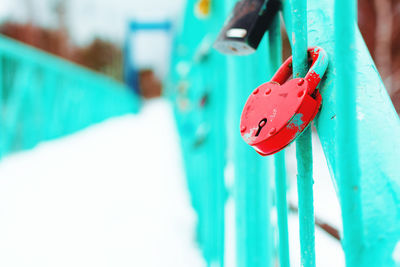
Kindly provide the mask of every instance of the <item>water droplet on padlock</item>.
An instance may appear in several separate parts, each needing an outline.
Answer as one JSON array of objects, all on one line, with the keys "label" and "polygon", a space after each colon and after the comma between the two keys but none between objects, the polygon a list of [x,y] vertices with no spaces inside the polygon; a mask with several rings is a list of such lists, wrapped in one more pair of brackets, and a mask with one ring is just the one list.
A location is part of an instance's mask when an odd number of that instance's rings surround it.
[{"label": "water droplet on padlock", "polygon": [[272,91],[271,88],[267,88],[266,92],[265,90],[265,95],[269,95],[271,92]]},{"label": "water droplet on padlock", "polygon": [[259,90],[257,87],[253,92],[254,96],[256,94],[258,94]]},{"label": "water droplet on padlock", "polygon": [[298,83],[296,83],[300,86],[304,84],[304,79],[299,79]]},{"label": "water droplet on padlock", "polygon": [[246,126],[242,126],[240,130],[241,130],[242,133],[246,131],[247,127],[246,129]]}]

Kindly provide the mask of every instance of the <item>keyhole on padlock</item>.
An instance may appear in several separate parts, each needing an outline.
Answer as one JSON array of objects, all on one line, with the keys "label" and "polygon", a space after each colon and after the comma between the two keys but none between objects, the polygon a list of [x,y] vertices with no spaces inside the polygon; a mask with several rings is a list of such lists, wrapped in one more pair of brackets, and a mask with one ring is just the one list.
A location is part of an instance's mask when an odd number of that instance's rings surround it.
[{"label": "keyhole on padlock", "polygon": [[266,124],[267,123],[267,119],[265,118],[261,120],[258,125],[259,128],[258,129],[255,136],[259,136],[260,133],[262,129]]}]

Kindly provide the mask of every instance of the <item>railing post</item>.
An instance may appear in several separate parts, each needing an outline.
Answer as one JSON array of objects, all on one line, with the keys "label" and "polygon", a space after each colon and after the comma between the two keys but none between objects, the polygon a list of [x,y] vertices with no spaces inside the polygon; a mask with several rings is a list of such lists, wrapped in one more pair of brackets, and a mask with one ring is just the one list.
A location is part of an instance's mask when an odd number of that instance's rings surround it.
[{"label": "railing post", "polygon": [[339,184],[343,224],[343,245],[346,252],[346,266],[364,266],[360,260],[361,251],[363,242],[363,226],[360,195],[360,176],[357,133],[356,94],[357,65],[355,64],[356,16],[356,0],[336,0],[334,14],[335,30],[335,53],[337,97],[337,111],[338,131],[337,172]]},{"label": "railing post", "polygon": [[[393,267],[398,265],[393,256],[400,239],[400,208],[399,204],[400,194],[400,167],[399,163],[400,153],[400,127],[399,118],[392,104],[366,46],[357,28],[354,35],[355,40],[352,51],[358,69],[354,72],[356,101],[352,103],[355,112],[357,135],[352,137],[357,138],[358,145],[356,149],[349,145],[350,152],[358,156],[360,172],[360,190],[353,190],[359,191],[362,214],[361,222],[350,222],[346,219],[342,223],[351,224],[343,227],[360,227],[356,231],[361,231],[364,235],[362,239],[353,243],[351,248],[343,246],[346,257],[354,257],[354,261],[358,261],[358,266],[378,266]],[[338,73],[336,62],[341,59],[335,57],[334,0],[308,0],[308,38],[309,46],[321,46],[328,54],[330,61],[328,68],[320,85],[320,90],[323,102],[321,110],[316,118],[316,127],[332,178],[338,194],[343,211],[347,213],[353,207],[354,199],[342,198],[342,185],[338,160],[349,160],[339,153],[338,138],[339,117],[340,111],[336,110],[339,90],[347,88],[340,88],[336,81]],[[286,27],[290,33],[294,26],[291,20],[291,1],[284,1],[284,13]],[[340,12],[350,12],[341,8]]]},{"label": "railing post", "polygon": [[[285,155],[285,149],[274,156],[275,177],[276,197],[276,203],[278,222],[278,234],[279,266],[282,267],[290,267],[289,252],[288,219],[287,210],[288,208],[286,194],[287,193]],[[269,32],[269,64],[271,68],[271,72],[275,72],[281,64],[282,60],[282,44],[281,37],[279,16],[276,16]]]},{"label": "railing post", "polygon": [[[314,213],[313,200],[313,170],[311,126],[309,126],[296,141],[296,152],[298,173],[297,182],[299,209],[300,240],[301,252],[301,265],[307,267],[315,267],[315,261]],[[294,77],[304,77],[308,69],[307,50],[308,46],[307,29],[307,0],[293,0],[291,13],[292,23],[297,26],[292,28],[293,40],[292,46],[293,62],[293,69]]]},{"label": "railing post", "polygon": [[[245,56],[228,56],[228,83],[227,88],[228,109],[227,113],[228,141],[228,147],[232,149],[229,155],[230,160],[232,160],[234,168],[234,197],[236,221],[236,251],[237,267],[258,267],[273,266],[271,254],[272,237],[270,222],[271,193],[268,167],[272,165],[270,159],[261,157],[250,147],[244,142],[240,135],[240,118],[243,107],[248,97],[255,88],[261,84],[268,81],[272,73],[267,62],[269,59],[267,47],[264,42],[253,55]],[[231,7],[238,1],[230,0],[228,5]]]},{"label": "railing post", "polygon": [[256,87],[267,80],[268,74],[265,62],[267,58],[265,52],[266,48],[263,45],[255,55],[238,58],[228,58],[228,90],[227,94],[228,100],[228,122],[229,136],[228,141],[233,153],[232,158],[234,166],[234,194],[236,221],[237,266],[241,267],[254,266],[271,266],[270,259],[268,255],[270,248],[268,248],[269,213],[269,197],[267,193],[269,185],[267,173],[267,168],[268,160],[261,157],[250,147],[244,143],[240,135],[239,126],[239,121],[243,106],[247,98]]},{"label": "railing post", "polygon": [[172,62],[172,66],[170,94],[175,105],[175,113],[178,129],[180,135],[187,179],[193,205],[198,215],[197,235],[200,247],[208,266],[224,266],[224,205],[227,196],[224,181],[224,169],[226,162],[226,129],[225,125],[226,99],[226,59],[211,48],[212,42],[216,36],[217,25],[222,24],[223,15],[225,7],[222,0],[213,0],[209,15],[203,18],[196,17],[194,11],[198,0],[189,0],[186,4],[184,21],[182,30],[175,40]]}]

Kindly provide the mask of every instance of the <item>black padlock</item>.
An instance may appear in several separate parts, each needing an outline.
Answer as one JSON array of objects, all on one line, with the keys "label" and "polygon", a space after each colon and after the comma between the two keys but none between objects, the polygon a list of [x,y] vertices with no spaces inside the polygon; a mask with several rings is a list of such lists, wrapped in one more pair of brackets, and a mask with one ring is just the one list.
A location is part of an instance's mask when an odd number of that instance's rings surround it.
[{"label": "black padlock", "polygon": [[214,44],[214,48],[221,52],[226,54],[245,55],[255,52],[265,33],[268,30],[281,7],[281,0],[240,0],[235,6],[233,12],[229,17],[218,37]]}]

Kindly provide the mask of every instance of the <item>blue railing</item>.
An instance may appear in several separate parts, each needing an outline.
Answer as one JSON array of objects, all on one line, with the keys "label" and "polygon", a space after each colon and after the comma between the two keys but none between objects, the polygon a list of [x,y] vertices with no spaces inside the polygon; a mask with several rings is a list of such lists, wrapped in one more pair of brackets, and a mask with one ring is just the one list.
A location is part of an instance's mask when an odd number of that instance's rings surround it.
[{"label": "blue railing", "polygon": [[40,142],[64,136],[111,117],[129,113],[136,113],[139,108],[139,100],[126,87],[110,79],[66,61],[0,35],[0,127],[1,142],[0,151],[3,156],[17,150],[30,149]]},{"label": "blue railing", "polygon": [[[188,0],[183,28],[176,41],[172,69],[172,99],[176,105],[177,122],[181,137],[188,181],[194,205],[199,217],[200,244],[209,266],[224,266],[224,243],[215,248],[211,234],[221,237],[225,235],[225,228],[217,225],[234,224],[236,231],[236,266],[276,266],[276,260],[282,266],[290,266],[289,257],[286,187],[285,150],[273,157],[262,158],[241,140],[239,130],[240,113],[249,94],[260,84],[269,80],[281,61],[281,42],[279,21],[275,22],[265,38],[266,43],[253,56],[220,58],[210,49],[203,52],[204,42],[214,38],[224,22],[220,14],[225,14],[236,1],[202,1]],[[307,47],[320,46],[326,51],[330,59],[329,66],[319,87],[323,101],[322,107],[315,120],[315,124],[342,210],[343,231],[341,238],[347,266],[398,266],[395,255],[400,246],[400,122],[375,66],[356,26],[356,1],[336,0],[294,0],[283,2],[282,14],[292,49],[295,72],[302,76],[306,68]],[[313,179],[313,161],[310,129],[296,141],[297,159],[301,262],[302,266],[315,266]],[[222,193],[226,186],[235,205],[236,222],[224,222],[224,198],[214,198]],[[194,12],[197,2],[211,3],[211,13],[206,17],[197,18]],[[217,150],[208,142],[199,148],[192,146],[201,131],[206,128],[201,140],[224,140]],[[270,211],[276,205],[278,220],[278,239],[276,243],[270,218]],[[219,104],[207,106],[197,105],[203,95]],[[218,169],[209,169],[209,162],[221,162]],[[203,61],[196,60],[198,54],[205,55]],[[220,173],[227,166],[229,171],[224,175]]]}]

